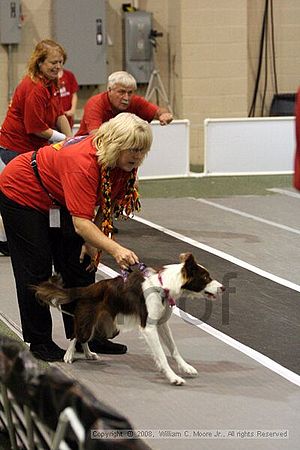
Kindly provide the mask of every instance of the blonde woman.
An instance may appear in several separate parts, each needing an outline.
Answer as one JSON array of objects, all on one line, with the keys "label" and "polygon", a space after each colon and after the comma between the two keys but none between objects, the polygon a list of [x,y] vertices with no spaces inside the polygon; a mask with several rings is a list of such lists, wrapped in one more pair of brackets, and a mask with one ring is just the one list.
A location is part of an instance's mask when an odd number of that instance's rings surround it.
[{"label": "blonde woman", "polygon": [[[0,174],[0,208],[9,244],[18,297],[24,341],[30,343],[30,349],[36,357],[49,361],[61,360],[65,353],[52,340],[52,324],[49,310],[37,302],[32,291],[28,286],[36,285],[50,277],[53,263],[62,276],[65,287],[86,286],[95,281],[95,263],[98,252],[102,250],[112,255],[122,269],[138,262],[138,255],[109,238],[112,227],[112,216],[126,211],[127,214],[133,213],[138,201],[135,189],[135,182],[137,169],[150,149],[152,138],[151,128],[147,122],[130,113],[122,113],[102,125],[96,134],[83,138],[72,138],[61,143],[43,147],[36,152],[25,153],[12,160]],[[100,353],[126,353],[126,346],[108,341],[93,341],[90,346],[93,351]],[[67,338],[72,337],[72,321],[69,316],[64,315],[65,329]],[[98,206],[98,213],[96,219],[93,214]]]}]

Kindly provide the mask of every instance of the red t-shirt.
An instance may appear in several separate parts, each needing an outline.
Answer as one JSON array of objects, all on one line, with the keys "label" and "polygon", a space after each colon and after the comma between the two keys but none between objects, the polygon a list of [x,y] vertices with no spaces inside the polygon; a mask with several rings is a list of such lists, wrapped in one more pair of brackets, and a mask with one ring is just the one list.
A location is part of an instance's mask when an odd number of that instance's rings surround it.
[{"label": "red t-shirt", "polygon": [[19,84],[16,89],[10,106],[0,132],[0,146],[21,153],[35,150],[47,144],[48,140],[37,136],[33,133],[39,133],[48,129],[48,128],[55,129],[57,120],[59,116],[64,114],[59,93],[57,88],[54,83],[50,81],[46,83],[41,80],[36,82],[32,81],[30,77],[26,76]]},{"label": "red t-shirt", "polygon": [[[66,111],[70,110],[72,106],[72,98],[73,94],[77,92],[79,88],[78,85],[77,81],[73,73],[67,69],[63,69],[63,73],[62,77],[59,78],[59,85],[61,100],[62,100],[63,110]],[[68,119],[71,126],[72,127],[74,120],[73,122],[73,117],[71,117],[67,116],[67,120]]]},{"label": "red t-shirt", "polygon": [[[84,112],[80,125],[80,127],[76,135],[87,135],[93,130],[98,129],[102,123],[106,122],[120,113],[120,111],[114,110],[109,100],[107,90],[90,98],[85,105]],[[126,112],[132,113],[149,122],[152,121],[159,107],[149,102],[142,97],[135,95],[133,95],[131,99],[130,104]]]},{"label": "red t-shirt", "polygon": [[[43,184],[48,192],[61,204],[66,206],[71,215],[92,220],[94,216],[95,207],[99,205],[101,200],[100,183],[100,168],[97,162],[96,150],[92,143],[93,136],[89,136],[77,143],[63,147],[58,150],[53,145],[40,148],[37,154],[37,166]],[[52,204],[51,199],[40,184],[30,164],[32,153],[28,152],[13,159],[0,174],[0,190],[10,199],[22,205],[43,211],[48,211]],[[130,174],[118,168],[111,170],[112,201],[124,195],[127,182]]]}]

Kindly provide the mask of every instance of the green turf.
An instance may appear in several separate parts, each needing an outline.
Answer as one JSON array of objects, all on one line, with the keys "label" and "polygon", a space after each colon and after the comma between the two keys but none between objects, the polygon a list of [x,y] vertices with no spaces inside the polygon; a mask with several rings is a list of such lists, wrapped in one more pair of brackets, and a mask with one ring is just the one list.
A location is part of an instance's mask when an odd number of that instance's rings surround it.
[{"label": "green turf", "polygon": [[205,198],[220,197],[236,195],[263,195],[272,194],[266,189],[275,187],[280,188],[288,188],[292,186],[292,175],[252,175],[248,176],[233,176],[191,177],[167,179],[147,180],[139,180],[139,190],[142,198],[161,198],[170,197],[174,198],[185,197],[201,197]]},{"label": "green turf", "polygon": [[19,341],[17,342],[22,342],[23,344],[24,348],[28,348],[25,343],[23,343],[20,338],[3,322],[0,319],[0,335],[3,335],[15,340]]}]

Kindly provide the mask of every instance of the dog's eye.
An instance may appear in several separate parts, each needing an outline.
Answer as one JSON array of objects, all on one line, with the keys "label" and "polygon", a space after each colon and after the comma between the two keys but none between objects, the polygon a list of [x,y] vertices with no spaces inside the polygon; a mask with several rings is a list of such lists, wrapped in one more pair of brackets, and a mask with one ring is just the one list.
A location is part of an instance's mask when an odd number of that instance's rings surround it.
[{"label": "dog's eye", "polygon": [[201,276],[202,280],[206,283],[208,283],[212,280],[211,279],[210,275],[206,272],[202,273]]}]

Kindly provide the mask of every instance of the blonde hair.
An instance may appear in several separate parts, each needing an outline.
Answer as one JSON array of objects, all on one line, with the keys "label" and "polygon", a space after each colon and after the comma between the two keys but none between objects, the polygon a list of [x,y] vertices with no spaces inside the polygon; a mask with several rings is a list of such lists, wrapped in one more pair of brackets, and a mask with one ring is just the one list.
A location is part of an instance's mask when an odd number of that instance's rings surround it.
[{"label": "blonde hair", "polygon": [[151,146],[153,137],[151,128],[148,122],[145,121],[134,114],[123,112],[101,125],[94,138],[93,143],[97,150],[98,163],[104,165],[102,166],[112,168],[116,167],[117,161],[122,151],[129,150],[142,152],[146,156]]},{"label": "blonde hair", "polygon": [[131,88],[136,91],[137,87],[136,81],[135,79],[132,75],[125,71],[119,71],[113,73],[108,77],[107,90],[111,90],[115,85],[119,85],[123,86],[127,88]]},{"label": "blonde hair", "polygon": [[67,59],[67,55],[64,49],[61,45],[54,41],[49,39],[46,39],[39,42],[36,46],[29,60],[27,72],[30,77],[34,81],[38,79],[38,78],[41,73],[39,65],[45,61],[49,55],[52,50],[56,50],[60,52],[63,59],[63,65]]}]

